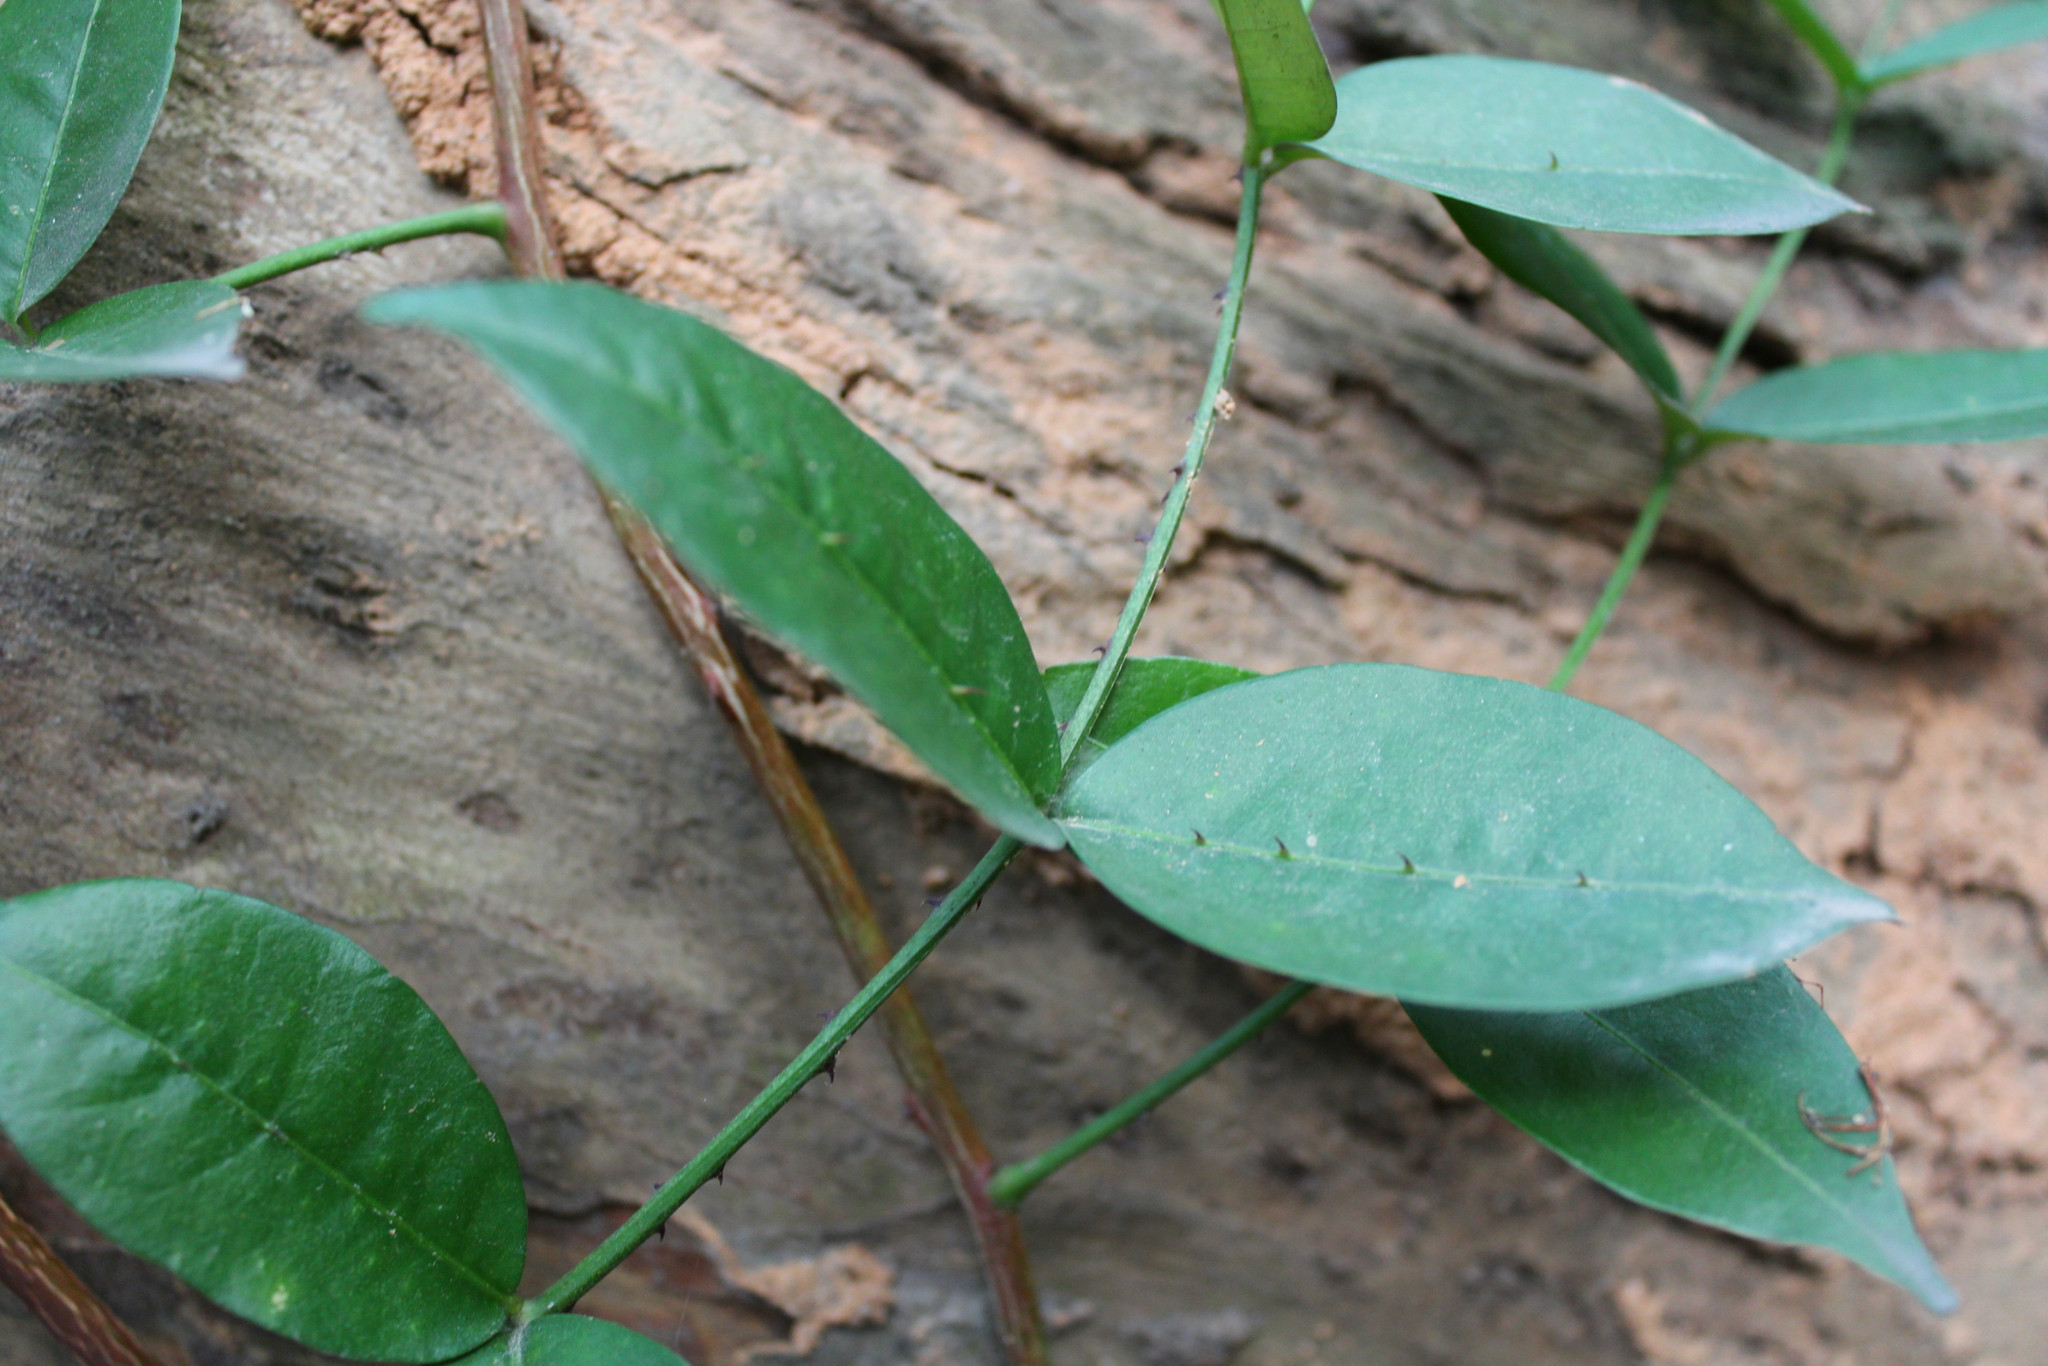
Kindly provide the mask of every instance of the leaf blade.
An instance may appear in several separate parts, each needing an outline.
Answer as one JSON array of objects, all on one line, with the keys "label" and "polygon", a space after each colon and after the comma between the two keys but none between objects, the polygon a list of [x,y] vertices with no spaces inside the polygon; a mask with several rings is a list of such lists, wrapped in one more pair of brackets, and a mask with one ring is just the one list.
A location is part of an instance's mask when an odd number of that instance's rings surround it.
[{"label": "leaf blade", "polygon": [[1644,999],[1759,971],[1846,925],[1891,916],[1884,904],[1806,862],[1755,807],[1683,750],[1635,723],[1583,702],[1521,684],[1390,665],[1347,664],[1292,671],[1223,688],[1179,705],[1137,728],[1068,786],[1055,810],[1073,849],[1114,894],[1163,927],[1213,951],[1278,972],[1356,990],[1474,1008],[1571,1009]]},{"label": "leaf blade", "polygon": [[247,368],[234,351],[244,313],[240,296],[222,284],[204,280],[163,284],[121,294],[76,311],[44,329],[33,347],[17,347],[0,342],[0,382],[80,383],[147,377],[233,380],[241,377]]},{"label": "leaf blade", "polygon": [[2016,0],[1954,22],[1925,37],[1903,45],[1881,56],[1862,71],[1862,78],[1873,87],[1889,84],[1943,65],[2048,38],[2048,0]]},{"label": "leaf blade", "polygon": [[1854,57],[1831,28],[1805,0],[1769,0],[1773,7],[1827,71],[1839,88],[1854,91],[1863,87],[1864,78]]},{"label": "leaf blade", "polygon": [[1552,64],[1476,56],[1431,56],[1380,61],[1353,71],[1337,83],[1340,110],[1334,127],[1303,150],[1512,216],[1563,227],[1669,235],[1773,233],[1811,224],[1861,206],[1730,135],[1687,107],[1632,81]]},{"label": "leaf blade", "polygon": [[1301,0],[1214,0],[1227,32],[1239,77],[1247,124],[1246,161],[1255,161],[1262,152],[1281,143],[1310,141],[1327,132],[1337,116],[1337,95],[1326,61]]},{"label": "leaf blade", "polygon": [[521,283],[458,285],[386,296],[364,310],[373,321],[436,327],[476,349],[576,448],[599,478],[641,509],[689,565],[735,598],[757,620],[829,670],[962,796],[1007,832],[1044,847],[1057,847],[1061,836],[1039,808],[1058,779],[1058,745],[1042,682],[1017,612],[986,556],[898,461],[798,377],[694,319],[599,286]]},{"label": "leaf blade", "polygon": [[503,1324],[524,1261],[525,1197],[502,1116],[444,1028],[414,993],[343,937],[257,901],[156,880],[78,884],[0,903],[0,1032],[10,1064],[0,1071],[0,1122],[52,1185],[108,1236],[172,1270],[234,1313],[322,1350],[369,1359],[428,1362],[468,1350]]},{"label": "leaf blade", "polygon": [[1756,978],[1608,1011],[1517,1015],[1409,1005],[1409,1014],[1433,1049],[1476,1094],[1587,1174],[1639,1203],[1751,1237],[1828,1246],[1909,1289],[1938,1313],[1953,1309],[1956,1299],[1916,1232],[1888,1159],[1869,1180],[1847,1178],[1857,1159],[1829,1148],[1805,1128],[1798,1109],[1804,1097],[1818,1113],[1855,1113],[1871,1107],[1853,1052],[1790,971],[1780,966]]},{"label": "leaf blade", "polygon": [[[1075,755],[1076,773],[1139,725],[1175,705],[1228,684],[1260,676],[1252,671],[1202,660],[1171,656],[1127,658],[1108,700],[1092,731]],[[1064,727],[1075,713],[1096,666],[1088,662],[1052,666],[1043,674],[1056,723]]]},{"label": "leaf blade", "polygon": [[1659,400],[1672,405],[1682,403],[1681,384],[1672,361],[1641,312],[1597,263],[1554,228],[1447,197],[1439,198],[1469,243],[1511,279],[1563,309],[1621,357]]},{"label": "leaf blade", "polygon": [[509,1335],[495,1339],[450,1366],[687,1366],[681,1357],[654,1341],[608,1321],[570,1314],[551,1314],[536,1320],[525,1329],[516,1352]]},{"label": "leaf blade", "polygon": [[1823,363],[1774,371],[1717,404],[1703,422],[1711,432],[1732,436],[1815,442],[1898,444],[2008,440],[2048,434],[2048,349],[2029,350],[1866,353]]},{"label": "leaf blade", "polygon": [[0,320],[13,321],[58,283],[96,239],[124,194],[168,89],[180,14],[179,0],[10,0],[0,8]]}]

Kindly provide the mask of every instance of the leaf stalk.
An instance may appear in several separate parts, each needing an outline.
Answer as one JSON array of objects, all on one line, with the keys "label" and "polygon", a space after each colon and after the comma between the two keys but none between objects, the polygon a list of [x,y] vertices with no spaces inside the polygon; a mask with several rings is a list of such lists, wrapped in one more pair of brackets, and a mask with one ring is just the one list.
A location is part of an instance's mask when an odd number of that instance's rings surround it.
[{"label": "leaf stalk", "polygon": [[1294,980],[1227,1031],[1163,1075],[1035,1157],[1003,1168],[989,1180],[989,1194],[997,1204],[1015,1209],[1031,1191],[1052,1174],[1153,1109],[1246,1044],[1295,1005],[1312,989],[1313,983]]},{"label": "leaf stalk", "polygon": [[508,223],[503,206],[494,200],[467,205],[457,209],[339,236],[292,249],[215,276],[216,282],[238,291],[309,267],[429,237],[456,234],[476,234],[505,242]]}]

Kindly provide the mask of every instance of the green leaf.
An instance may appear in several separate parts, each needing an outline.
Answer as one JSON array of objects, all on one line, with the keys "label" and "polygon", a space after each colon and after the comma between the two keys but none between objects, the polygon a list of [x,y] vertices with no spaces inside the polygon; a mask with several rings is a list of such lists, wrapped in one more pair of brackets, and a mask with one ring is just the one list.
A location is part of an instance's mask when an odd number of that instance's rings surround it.
[{"label": "green leaf", "polygon": [[1679,747],[1611,711],[1524,684],[1392,665],[1351,664],[1303,669],[1236,684],[1187,701],[1138,727],[1069,785],[1056,812],[1076,853],[1116,895],[1166,928],[1208,949],[1282,974],[1435,1004],[1500,1009],[1577,1009],[1638,1000],[1754,974],[1851,923],[1891,917],[1886,905],[1807,862],[1755,806]]},{"label": "green leaf", "polygon": [[2048,350],[1860,354],[1814,366],[1777,370],[1731,396],[1710,411],[1703,425],[1718,434],[1811,442],[1893,444],[2008,440],[2048,434]]},{"label": "green leaf", "polygon": [[609,1322],[576,1315],[556,1314],[539,1318],[518,1335],[516,1348],[511,1333],[501,1336],[451,1366],[687,1366],[679,1356],[646,1337]]},{"label": "green leaf", "polygon": [[1862,77],[1872,86],[1881,86],[1950,63],[2048,38],[2048,0],[2022,0],[1989,9],[1947,26],[1926,37],[1900,46],[1869,64]]},{"label": "green leaf", "polygon": [[123,196],[162,104],[172,68],[180,11],[178,0],[7,0],[0,8],[0,321],[12,322],[59,283],[95,240]]},{"label": "green leaf", "polygon": [[1805,0],[1770,0],[1773,6],[1801,40],[1821,62],[1839,88],[1854,91],[1864,87],[1864,78],[1854,57],[1826,23]]},{"label": "green leaf", "polygon": [[1337,95],[1328,67],[1301,0],[1213,0],[1229,37],[1239,76],[1247,123],[1246,162],[1253,162],[1267,149],[1282,143],[1311,141],[1329,130],[1337,115]]},{"label": "green leaf", "polygon": [[448,1033],[413,991],[345,938],[259,901],[160,880],[78,883],[0,904],[0,1125],[51,1184],[109,1238],[170,1269],[232,1312],[322,1351],[378,1361],[433,1362],[470,1349],[504,1325],[523,1266],[526,1217],[522,1183],[502,1116]]},{"label": "green leaf", "polygon": [[1769,234],[1812,224],[1861,206],[1717,127],[1691,108],[1624,78],[1543,63],[1477,56],[1432,56],[1380,61],[1351,72],[1338,82],[1339,112],[1333,129],[1301,150],[1517,217],[1565,227],[1656,234]]},{"label": "green leaf", "polygon": [[43,330],[32,347],[19,347],[0,342],[0,381],[83,382],[143,377],[238,379],[246,369],[234,349],[244,311],[240,295],[214,281],[189,281],[158,285],[108,298],[69,315]]},{"label": "green leaf", "polygon": [[[1911,1290],[1937,1313],[1954,1309],[1955,1296],[1919,1239],[1888,1158],[1866,1174],[1850,1174],[1860,1159],[1832,1148],[1806,1128],[1800,1101],[1821,1116],[1868,1113],[1872,1106],[1853,1053],[1792,973],[1781,966],[1753,979],[1623,1008],[1586,1013],[1522,1014],[1407,1007],[1426,1040],[1457,1076],[1505,1116],[1592,1177],[1645,1205],[1749,1236],[1830,1247]],[[1873,1136],[1848,1134],[1841,1141],[1865,1145]]]},{"label": "green leaf", "polygon": [[598,478],[642,510],[686,563],[729,594],[756,620],[830,671],[962,796],[1006,832],[1035,844],[1057,848],[1060,834],[1039,809],[1058,779],[1058,747],[1049,706],[1020,618],[988,559],[903,465],[795,375],[688,316],[594,284],[465,284],[386,296],[365,309],[374,321],[437,327],[472,345],[577,448]]},{"label": "green leaf", "polygon": [[[1225,685],[1260,676],[1252,671],[1195,659],[1171,657],[1127,658],[1101,715],[1076,754],[1074,773],[1091,763],[1116,742],[1154,716],[1182,702]],[[1045,671],[1044,680],[1055,719],[1063,729],[1077,709],[1097,665],[1090,663],[1056,665]]]},{"label": "green leaf", "polygon": [[1637,373],[1654,396],[1671,406],[1682,402],[1680,382],[1672,362],[1642,314],[1599,265],[1554,228],[1444,196],[1440,200],[1470,244],[1511,279],[1557,305],[1610,347]]}]

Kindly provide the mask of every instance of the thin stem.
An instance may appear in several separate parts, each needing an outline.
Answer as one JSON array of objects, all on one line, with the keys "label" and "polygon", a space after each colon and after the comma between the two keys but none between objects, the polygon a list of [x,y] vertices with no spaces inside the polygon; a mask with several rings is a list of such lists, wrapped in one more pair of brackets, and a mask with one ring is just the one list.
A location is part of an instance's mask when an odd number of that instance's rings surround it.
[{"label": "thin stem", "polygon": [[450,211],[339,236],[296,248],[217,275],[216,282],[239,291],[305,268],[361,253],[380,251],[390,246],[434,236],[469,233],[504,241],[508,223],[503,207],[495,202],[481,202]]},{"label": "thin stem", "polygon": [[810,1081],[833,1061],[841,1047],[902,984],[977,901],[1022,847],[1019,841],[1004,836],[992,848],[877,975],[830,1021],[780,1074],[640,1209],[570,1272],[525,1306],[518,1317],[523,1323],[569,1307],[651,1236],[702,1186],[721,1174],[727,1161]]},{"label": "thin stem", "polygon": [[1004,1167],[989,1181],[989,1193],[997,1203],[1013,1209],[1046,1178],[1178,1092],[1262,1032],[1312,989],[1313,983],[1297,981],[1286,986],[1226,1032],[1168,1072],[1034,1158]]},{"label": "thin stem", "polygon": [[[1702,416],[1748,341],[1763,312],[1804,243],[1810,230],[1802,227],[1779,237],[1764,269],[1723,338],[1707,376],[1687,410],[1695,418]],[[1840,174],[1849,152],[1855,123],[1865,95],[1845,90],[1838,97],[1836,114],[1828,145],[1813,178],[1831,185]]]},{"label": "thin stem", "polygon": [[485,43],[493,116],[494,149],[497,163],[499,200],[507,215],[506,250],[516,273],[524,278],[560,280],[565,276],[563,260],[546,202],[541,134],[523,7],[515,0],[479,0]]},{"label": "thin stem", "polygon": [[59,1257],[37,1230],[0,1199],[0,1284],[12,1292],[80,1366],[154,1366],[153,1360],[125,1324]]},{"label": "thin stem", "polygon": [[[865,981],[887,969],[892,950],[882,926],[825,814],[753,685],[725,639],[716,603],[669,554],[652,525],[622,500],[608,495],[605,502],[619,537],[649,593],[721,713],[829,919],[855,978]],[[968,1215],[981,1252],[994,1303],[998,1333],[1011,1366],[1045,1366],[1046,1348],[1043,1321],[1021,1230],[1013,1214],[990,1200],[986,1183],[994,1161],[944,1064],[921,1013],[907,988],[888,998],[880,1017],[914,1117],[931,1140]]]},{"label": "thin stem", "polygon": [[1219,416],[1220,402],[1233,357],[1252,258],[1264,173],[1257,165],[1242,168],[1242,187],[1233,259],[1225,291],[1210,367],[1177,477],[1150,538],[1143,564],[1100,662],[1062,736],[1062,759],[1069,764],[1100,716],[1163,573],[1171,547]]},{"label": "thin stem", "polygon": [[[1594,609],[1547,686],[1564,692],[1605,629],[1646,556],[1684,468],[1710,447],[1711,438],[1682,434],[1668,424],[1658,478]],[[1762,272],[1722,340],[1707,375],[1684,413],[1695,421],[1702,419],[1805,241],[1810,229],[1802,228],[1780,235]],[[1866,91],[1840,88],[1833,127],[1823,158],[1813,176],[1823,183],[1832,184],[1840,174],[1849,153],[1856,119],[1867,96]]]},{"label": "thin stem", "polygon": [[1547,686],[1554,691],[1564,691],[1604,630],[1646,556],[1673,492],[1683,462],[1667,450],[1657,481],[1593,611]]}]

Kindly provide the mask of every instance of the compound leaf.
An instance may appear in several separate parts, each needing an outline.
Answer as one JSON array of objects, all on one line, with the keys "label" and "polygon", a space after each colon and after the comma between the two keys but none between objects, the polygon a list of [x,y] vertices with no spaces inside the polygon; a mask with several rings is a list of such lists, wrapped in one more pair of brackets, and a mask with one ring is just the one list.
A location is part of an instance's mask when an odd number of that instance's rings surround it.
[{"label": "compound leaf", "polygon": [[520,1334],[516,1349],[511,1334],[502,1335],[450,1366],[688,1366],[681,1357],[648,1338],[610,1322],[577,1315],[553,1314],[537,1319]]},{"label": "compound leaf", "polygon": [[0,8],[0,321],[12,322],[60,281],[96,239],[124,194],[161,107],[171,73],[180,14],[179,0],[7,0]]},{"label": "compound leaf", "polygon": [[1894,444],[2008,440],[2048,434],[2048,349],[2011,351],[1955,351],[1920,353],[1865,353],[1821,364],[1774,371],[1715,406],[1703,423],[1710,431],[1721,434],[1811,442]]},{"label": "compound leaf", "polygon": [[2021,0],[1984,11],[1942,28],[1924,38],[1903,45],[1875,60],[1863,71],[1863,79],[1873,86],[1881,86],[1938,67],[1976,56],[2048,38],[2048,0]]},{"label": "compound leaf", "polygon": [[1861,89],[1865,79],[1854,57],[1828,24],[1813,10],[1806,0],[1770,0],[1772,5],[1800,39],[1819,60],[1839,87],[1850,90]]},{"label": "compound leaf", "polygon": [[1656,234],[1768,234],[1812,224],[1859,207],[1853,201],[1729,134],[1692,109],[1631,80],[1547,63],[1477,56],[1433,56],[1380,61],[1351,72],[1338,82],[1339,112],[1333,128],[1301,149],[1428,190],[1515,216],[1564,227]]},{"label": "compound leaf", "polygon": [[72,885],[0,903],[0,1124],[49,1182],[109,1238],[170,1269],[231,1311],[319,1350],[362,1359],[430,1363],[473,1348],[505,1323],[523,1265],[526,1218],[523,1188],[503,1117],[443,1026],[411,989],[344,937],[258,901],[158,880],[125,880]]},{"label": "compound leaf", "polygon": [[1246,161],[1255,160],[1260,152],[1281,143],[1310,141],[1329,130],[1337,115],[1337,94],[1323,54],[1301,0],[1214,0],[1228,34],[1239,76],[1247,123]]},{"label": "compound leaf", "polygon": [[154,286],[108,298],[67,316],[41,331],[34,346],[20,347],[0,342],[0,381],[82,382],[144,377],[235,379],[246,369],[234,349],[244,311],[239,294],[213,281],[186,281]]},{"label": "compound leaf", "polygon": [[1671,360],[1644,316],[1599,265],[1555,228],[1443,196],[1441,201],[1468,241],[1508,277],[1560,307],[1615,351],[1638,375],[1656,398],[1674,406],[1682,401],[1679,378]]},{"label": "compound leaf", "polygon": [[[1075,755],[1076,773],[1145,721],[1175,705],[1216,688],[1260,676],[1251,671],[1218,663],[1173,656],[1127,659],[1096,724]],[[1043,675],[1056,721],[1064,728],[1076,711],[1096,667],[1092,662],[1052,666]]]},{"label": "compound leaf", "polygon": [[1186,701],[1140,725],[1068,785],[1055,812],[1077,854],[1117,896],[1167,929],[1211,950],[1282,974],[1435,1004],[1498,1009],[1579,1009],[1640,1000],[1753,974],[1851,923],[1891,917],[1887,906],[1806,861],[1757,808],[1688,753],[1642,726],[1587,703],[1518,683],[1393,665],[1353,664],[1303,669],[1238,683]]},{"label": "compound leaf", "polygon": [[1055,848],[1060,834],[1039,808],[1059,776],[1058,744],[1042,682],[1017,612],[989,560],[902,464],[799,378],[694,318],[590,284],[503,283],[461,285],[389,295],[365,309],[374,321],[436,327],[471,345],[576,447],[599,479],[643,511],[689,567],[725,591],[761,624],[828,669],[966,800],[1011,835]]},{"label": "compound leaf", "polygon": [[[1433,1049],[1480,1098],[1589,1175],[1639,1203],[1753,1237],[1830,1247],[1913,1291],[1935,1312],[1951,1311],[1957,1301],[1915,1230],[1888,1158],[1863,1175],[1859,1158],[1832,1148],[1808,1129],[1801,1109],[1820,1116],[1868,1114],[1873,1106],[1852,1051],[1790,971],[1780,966],[1755,978],[1607,1011],[1533,1014],[1473,1011],[1409,1005],[1409,1014]],[[1838,1140],[1860,1145],[1875,1141],[1872,1134],[1849,1134]]]}]

